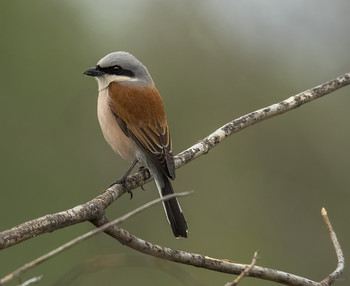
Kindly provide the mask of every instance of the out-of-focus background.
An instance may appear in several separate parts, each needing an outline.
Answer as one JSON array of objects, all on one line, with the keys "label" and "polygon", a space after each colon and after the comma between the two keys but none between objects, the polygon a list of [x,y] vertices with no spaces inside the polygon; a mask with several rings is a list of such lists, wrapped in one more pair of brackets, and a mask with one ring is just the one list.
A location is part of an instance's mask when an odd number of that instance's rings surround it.
[{"label": "out-of-focus background", "polygon": [[[274,103],[350,71],[349,1],[260,1],[254,0],[220,1],[92,1],[0,1],[0,126],[1,130],[0,167],[0,227],[4,230],[31,219],[70,208],[93,198],[127,169],[128,163],[117,157],[105,143],[96,118],[97,83],[82,72],[109,52],[123,50],[133,53],[147,66],[164,100],[176,155],[227,122],[244,114]],[[125,222],[123,226],[133,234],[157,244],[249,264],[255,250],[260,250],[258,265],[274,268],[317,280],[322,279],[336,267],[335,254],[320,213],[321,207],[326,207],[347,259],[349,254],[350,182],[350,133],[349,122],[350,86],[286,114],[253,126],[227,139],[208,154],[179,169],[174,184],[175,191],[196,190],[195,195],[180,199],[190,227],[189,239],[174,240],[160,204]],[[40,285],[199,285],[223,285],[234,276],[156,260],[121,245],[103,233],[24,274],[22,280],[41,274],[45,275]],[[0,252],[0,272],[1,276],[94,227],[85,223],[35,238]],[[108,208],[108,218],[115,218],[158,196],[155,186],[151,183],[145,186],[146,191],[135,190],[133,201],[126,195]],[[241,285],[271,285],[271,282],[247,278]],[[347,270],[335,285],[348,285],[350,277]],[[17,285],[20,281],[16,279],[11,285]]]}]

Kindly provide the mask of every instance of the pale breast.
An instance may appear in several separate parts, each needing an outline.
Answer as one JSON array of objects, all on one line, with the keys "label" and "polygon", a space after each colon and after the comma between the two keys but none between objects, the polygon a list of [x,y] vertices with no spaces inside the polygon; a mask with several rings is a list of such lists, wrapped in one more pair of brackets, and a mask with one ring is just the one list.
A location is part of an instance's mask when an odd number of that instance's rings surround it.
[{"label": "pale breast", "polygon": [[107,142],[115,152],[119,154],[123,158],[131,162],[135,160],[136,156],[136,144],[130,138],[126,136],[120,128],[111,111],[109,105],[109,101],[108,88],[106,88],[99,91],[97,111],[99,123],[103,133],[104,137]]}]

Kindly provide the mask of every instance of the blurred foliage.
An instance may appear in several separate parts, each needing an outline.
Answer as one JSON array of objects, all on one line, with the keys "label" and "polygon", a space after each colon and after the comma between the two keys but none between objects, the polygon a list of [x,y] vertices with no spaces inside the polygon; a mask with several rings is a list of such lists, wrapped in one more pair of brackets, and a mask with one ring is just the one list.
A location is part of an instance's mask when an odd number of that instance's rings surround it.
[{"label": "blurred foliage", "polygon": [[[175,153],[182,151],[227,122],[243,114],[276,102],[349,71],[349,55],[348,18],[350,7],[349,1],[268,1],[155,1],[41,1],[5,0],[0,2],[0,67],[1,185],[2,199],[0,209],[1,229],[6,229],[33,218],[69,208],[92,198],[128,168],[128,163],[114,155],[103,139],[96,118],[97,83],[81,74],[110,51],[126,50],[137,56],[148,68],[164,100],[173,138]],[[326,207],[345,253],[349,253],[350,181],[348,173],[350,167],[348,110],[350,88],[346,88],[287,114],[256,125],[229,138],[205,156],[178,170],[174,186],[177,191],[196,190],[195,195],[180,199],[191,229],[188,240],[174,240],[160,205],[125,223],[124,227],[142,238],[158,244],[216,257],[249,263],[255,250],[260,250],[259,265],[275,268],[318,280],[323,279],[336,265],[335,254],[320,215],[321,207]],[[54,285],[56,281],[74,285],[125,285],[222,285],[233,276],[160,261],[151,266],[142,255],[120,245],[107,236],[101,235],[55,258],[24,275],[22,280],[44,273],[42,285]],[[1,276],[93,227],[87,223],[41,236],[0,252]],[[133,201],[125,196],[108,209],[108,217],[114,218],[156,197],[155,187],[152,183],[145,186],[147,191],[135,191]],[[97,264],[91,269],[81,265],[107,255],[131,257],[125,263]],[[243,285],[270,285],[270,282],[245,278]],[[347,271],[336,285],[346,285],[349,275]],[[76,269],[82,269],[71,281],[62,280],[72,275]],[[182,279],[184,271],[190,279]]]}]

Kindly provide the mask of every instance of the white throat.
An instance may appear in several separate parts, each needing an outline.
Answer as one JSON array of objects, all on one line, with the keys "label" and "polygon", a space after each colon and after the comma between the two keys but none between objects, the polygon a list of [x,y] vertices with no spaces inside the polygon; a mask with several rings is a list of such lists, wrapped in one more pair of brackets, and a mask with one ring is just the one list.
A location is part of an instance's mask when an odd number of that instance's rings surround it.
[{"label": "white throat", "polygon": [[127,82],[136,82],[139,80],[136,78],[132,78],[127,76],[113,75],[105,74],[107,75],[105,75],[101,77],[96,77],[96,78],[98,82],[99,91],[100,91],[108,87],[111,82],[116,82],[120,83]]}]

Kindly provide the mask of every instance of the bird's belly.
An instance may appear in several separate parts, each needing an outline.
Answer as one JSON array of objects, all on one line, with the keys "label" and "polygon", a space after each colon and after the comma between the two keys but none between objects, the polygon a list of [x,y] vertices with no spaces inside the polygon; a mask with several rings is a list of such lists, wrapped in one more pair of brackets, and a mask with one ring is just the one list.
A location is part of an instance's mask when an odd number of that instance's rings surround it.
[{"label": "bird's belly", "polygon": [[123,158],[131,162],[135,160],[137,150],[136,145],[131,138],[126,136],[119,126],[113,115],[111,111],[108,103],[109,99],[108,94],[108,88],[99,91],[97,111],[99,123],[103,133],[104,137],[107,142],[115,152],[119,154]]}]

